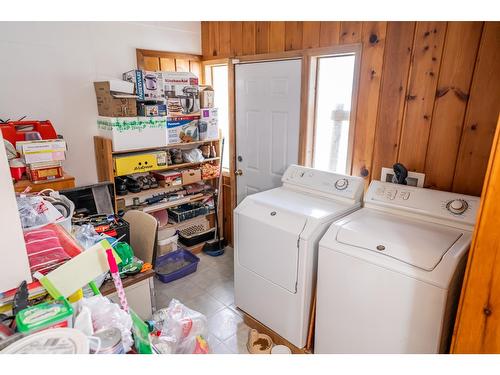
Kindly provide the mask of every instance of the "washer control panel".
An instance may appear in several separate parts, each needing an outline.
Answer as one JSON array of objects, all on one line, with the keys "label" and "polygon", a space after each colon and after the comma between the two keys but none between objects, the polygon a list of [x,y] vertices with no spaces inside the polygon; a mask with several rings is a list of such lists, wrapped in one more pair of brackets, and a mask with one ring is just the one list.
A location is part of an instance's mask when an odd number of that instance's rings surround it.
[{"label": "washer control panel", "polygon": [[457,215],[461,215],[465,213],[469,207],[467,200],[463,199],[454,199],[447,202],[446,207],[450,213]]},{"label": "washer control panel", "polygon": [[473,225],[475,221],[477,211],[479,207],[479,197],[465,195],[411,186],[401,185],[378,181],[372,181],[364,199],[365,204],[369,204],[412,212],[418,214],[430,216],[447,220],[459,221],[468,224]]},{"label": "washer control panel", "polygon": [[336,180],[334,186],[337,190],[344,190],[348,188],[349,184],[349,183],[348,179],[344,178],[339,178],[341,179]]},{"label": "washer control panel", "polygon": [[310,191],[320,193],[321,195],[343,197],[359,201],[362,195],[364,186],[364,180],[359,177],[349,176],[310,168],[296,165],[291,165],[285,172],[282,178],[283,184]]}]

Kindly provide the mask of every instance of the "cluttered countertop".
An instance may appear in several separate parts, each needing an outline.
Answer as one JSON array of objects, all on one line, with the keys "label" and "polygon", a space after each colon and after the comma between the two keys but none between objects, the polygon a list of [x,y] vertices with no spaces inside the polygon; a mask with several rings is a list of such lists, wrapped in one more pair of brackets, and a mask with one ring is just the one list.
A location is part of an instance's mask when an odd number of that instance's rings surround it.
[{"label": "cluttered countertop", "polygon": [[[218,194],[220,190],[223,147],[217,124],[217,109],[213,107],[213,90],[199,87],[197,76],[183,72],[146,72],[136,70],[123,74],[123,81],[95,82],[99,136],[94,137],[97,170],[101,183],[76,188],[74,179],[62,168],[69,146],[49,121],[2,121],[0,126],[6,150],[5,179],[12,178],[16,192],[10,211],[14,226],[23,228],[16,234],[16,283],[3,279],[0,287],[0,353],[207,353],[209,349],[205,339],[207,320],[204,315],[188,308],[175,299],[158,310],[155,305],[153,275],[165,284],[194,272],[200,259],[194,254],[202,249],[214,257],[224,252],[218,229]],[[153,76],[158,82],[158,96],[141,97],[142,87]],[[186,248],[177,249],[177,237]]]},{"label": "cluttered countertop", "polygon": [[[115,233],[116,238],[97,232],[92,224],[72,225],[70,220],[75,206],[70,200],[56,192],[17,195],[17,200],[33,281],[22,283],[19,287],[0,294],[0,353],[106,353],[110,354],[131,353],[208,353],[208,346],[201,334],[206,324],[206,318],[201,314],[189,309],[176,300],[171,301],[171,305],[155,312],[150,316],[141,316],[129,305],[125,291],[150,280],[155,274],[150,263],[137,258],[129,244],[119,240],[129,236],[128,230],[122,234]],[[69,209],[69,220],[61,214],[62,206]],[[121,219],[109,214],[108,221],[113,222]],[[149,292],[149,286],[140,293]],[[188,330],[183,326],[189,322]]]}]

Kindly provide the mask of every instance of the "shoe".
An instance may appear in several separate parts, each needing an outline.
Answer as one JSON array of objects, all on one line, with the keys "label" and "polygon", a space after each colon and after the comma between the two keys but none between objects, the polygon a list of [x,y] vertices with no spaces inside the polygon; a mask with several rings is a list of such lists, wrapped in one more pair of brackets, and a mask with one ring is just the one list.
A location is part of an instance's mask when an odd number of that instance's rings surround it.
[{"label": "shoe", "polygon": [[141,176],[137,177],[137,182],[139,183],[141,190],[146,190],[150,189],[151,186],[150,185],[149,178],[148,180],[147,176]]},{"label": "shoe", "polygon": [[131,176],[127,176],[124,181],[125,181],[126,187],[129,192],[133,193],[137,193],[141,191],[141,187],[137,180]]},{"label": "shoe", "polygon": [[149,182],[150,188],[158,188],[159,185],[156,179],[153,175],[148,175],[146,177]]},{"label": "shoe", "polygon": [[119,196],[123,196],[128,194],[127,187],[123,178],[119,177],[115,177],[114,182],[115,180],[115,186],[116,194]]}]

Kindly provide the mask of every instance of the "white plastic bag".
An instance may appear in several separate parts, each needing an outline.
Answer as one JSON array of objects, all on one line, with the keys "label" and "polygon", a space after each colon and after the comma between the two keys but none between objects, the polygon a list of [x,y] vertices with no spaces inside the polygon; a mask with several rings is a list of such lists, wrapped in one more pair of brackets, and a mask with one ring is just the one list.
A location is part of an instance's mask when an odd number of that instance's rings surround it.
[{"label": "white plastic bag", "polygon": [[160,345],[166,349],[161,352],[193,354],[200,351],[200,337],[206,336],[207,332],[207,318],[202,314],[196,311],[190,309],[175,299],[172,299],[169,305],[166,309],[162,309],[158,311],[153,315],[153,319],[156,323],[156,326],[162,331],[159,337]]},{"label": "white plastic bag", "polygon": [[192,163],[201,162],[205,159],[204,158],[200,149],[196,148],[194,148],[190,150],[183,150],[182,153],[183,157],[183,161],[187,163]]},{"label": "white plastic bag", "polygon": [[133,340],[131,331],[132,327],[132,320],[129,314],[120,308],[118,304],[112,302],[102,295],[99,295],[88,298],[84,298],[82,301],[82,308],[85,307],[89,308],[91,315],[94,332],[104,329],[114,327],[120,329],[122,336],[122,343],[125,352],[128,352],[131,348],[133,344]]}]

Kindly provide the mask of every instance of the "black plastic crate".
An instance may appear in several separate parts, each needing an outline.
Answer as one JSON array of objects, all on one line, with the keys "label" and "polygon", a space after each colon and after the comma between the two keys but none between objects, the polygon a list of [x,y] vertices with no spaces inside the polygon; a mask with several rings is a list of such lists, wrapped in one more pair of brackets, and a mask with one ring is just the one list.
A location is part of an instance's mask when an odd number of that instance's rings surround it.
[{"label": "black plastic crate", "polygon": [[194,218],[198,216],[205,215],[209,213],[209,208],[203,204],[198,202],[188,203],[180,205],[174,208],[167,209],[169,218],[178,223],[187,220]]}]

